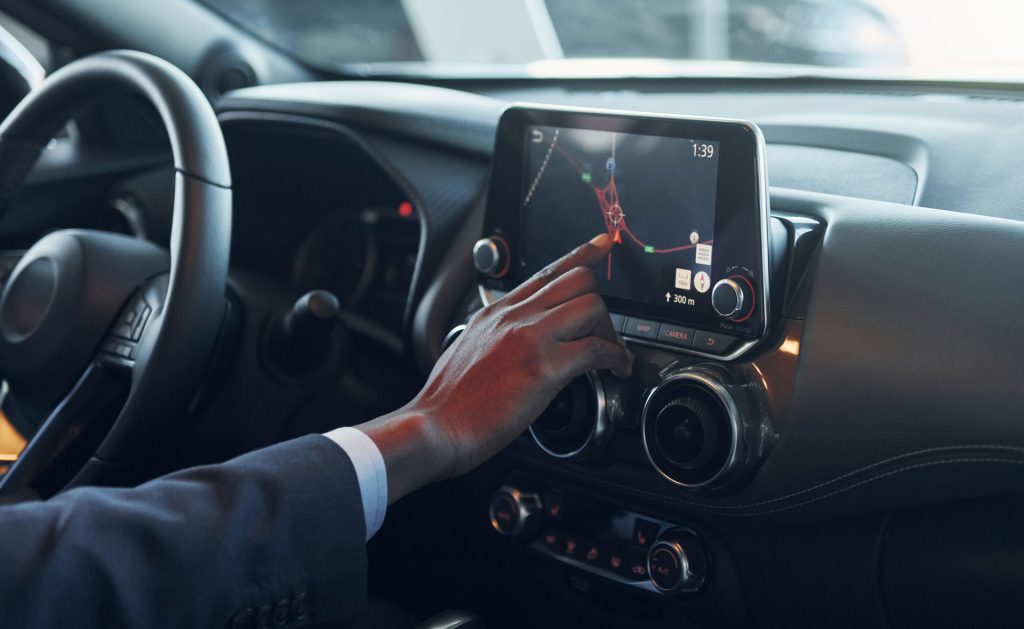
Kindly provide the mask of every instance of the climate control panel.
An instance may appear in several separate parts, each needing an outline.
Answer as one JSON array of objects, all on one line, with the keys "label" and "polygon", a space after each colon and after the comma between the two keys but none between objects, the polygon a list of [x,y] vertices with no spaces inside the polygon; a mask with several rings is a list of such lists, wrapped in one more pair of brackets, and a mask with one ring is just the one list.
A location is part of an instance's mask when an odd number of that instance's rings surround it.
[{"label": "climate control panel", "polygon": [[690,527],[608,505],[592,498],[549,487],[540,489],[521,483],[509,483],[498,489],[492,497],[489,512],[490,524],[497,533],[517,539],[534,551],[572,567],[624,585],[662,594],[694,594],[704,586],[710,575],[710,562],[700,536]]}]

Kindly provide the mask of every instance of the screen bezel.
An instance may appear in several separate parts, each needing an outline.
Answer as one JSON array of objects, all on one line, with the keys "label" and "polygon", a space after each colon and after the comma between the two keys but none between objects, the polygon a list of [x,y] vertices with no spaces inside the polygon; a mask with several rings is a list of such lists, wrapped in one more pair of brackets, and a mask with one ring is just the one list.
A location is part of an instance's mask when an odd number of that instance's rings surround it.
[{"label": "screen bezel", "polygon": [[716,141],[721,145],[716,186],[716,247],[721,224],[729,223],[751,247],[758,298],[749,331],[740,333],[730,329],[727,322],[717,327],[704,323],[694,323],[694,316],[684,316],[675,307],[605,295],[606,304],[612,312],[735,335],[748,342],[731,354],[738,354],[763,337],[768,327],[768,245],[767,230],[769,215],[764,158],[764,139],[757,126],[747,121],[516,104],[508,107],[501,116],[496,135],[484,229],[484,236],[499,236],[508,243],[511,263],[505,276],[484,281],[487,287],[504,291],[510,290],[526,279],[520,241],[524,218],[521,206],[526,156],[526,128],[536,125]]}]

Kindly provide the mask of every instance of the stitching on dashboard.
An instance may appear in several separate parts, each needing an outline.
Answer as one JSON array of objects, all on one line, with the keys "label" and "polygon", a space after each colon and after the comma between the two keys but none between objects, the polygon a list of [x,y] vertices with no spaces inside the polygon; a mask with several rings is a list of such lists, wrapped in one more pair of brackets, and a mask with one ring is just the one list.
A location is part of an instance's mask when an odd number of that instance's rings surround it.
[{"label": "stitching on dashboard", "polygon": [[648,497],[656,501],[671,505],[692,508],[703,512],[730,517],[757,517],[791,510],[817,502],[866,484],[891,476],[916,469],[939,465],[963,463],[1002,463],[1016,465],[1024,465],[1024,460],[992,457],[982,457],[980,458],[963,458],[924,462],[895,469],[857,482],[821,495],[793,504],[765,510],[745,512],[726,511],[720,506],[681,500],[646,491],[634,489],[606,481],[592,479],[576,472],[569,472],[575,477],[610,488]]},{"label": "stitching on dashboard", "polygon": [[853,489],[860,486],[891,476],[908,471],[938,465],[964,463],[1002,463],[1016,465],[1024,465],[1024,460],[994,457],[965,457],[923,462],[894,469],[856,482],[821,495],[793,504],[765,510],[742,512],[740,511],[783,501],[802,495],[870,469],[895,461],[922,454],[973,449],[983,449],[1019,452],[1024,452],[1024,448],[1013,446],[949,446],[926,449],[904,454],[871,464],[809,488],[771,499],[743,505],[715,505],[678,499],[643,490],[639,490],[608,481],[593,478],[573,470],[558,470],[577,478],[613,489],[644,496],[668,504],[693,508],[704,512],[735,517],[747,517],[765,515],[795,509]]},{"label": "stitching on dashboard", "polygon": [[1016,465],[1024,465],[1024,460],[992,457],[983,457],[979,458],[962,458],[923,462],[889,471],[834,490],[830,492],[794,504],[771,509],[737,514],[746,517],[764,515],[798,508],[805,505],[820,501],[863,485],[904,472],[927,467],[939,465],[965,463],[994,463]]},{"label": "stitching on dashboard", "polygon": [[929,448],[898,455],[879,461],[875,462],[804,489],[793,492],[782,496],[742,505],[707,505],[717,509],[744,509],[762,506],[791,499],[817,490],[859,474],[892,463],[914,457],[942,452],[957,452],[967,450],[986,450],[1024,453],[1024,447],[992,445],[960,445]]}]

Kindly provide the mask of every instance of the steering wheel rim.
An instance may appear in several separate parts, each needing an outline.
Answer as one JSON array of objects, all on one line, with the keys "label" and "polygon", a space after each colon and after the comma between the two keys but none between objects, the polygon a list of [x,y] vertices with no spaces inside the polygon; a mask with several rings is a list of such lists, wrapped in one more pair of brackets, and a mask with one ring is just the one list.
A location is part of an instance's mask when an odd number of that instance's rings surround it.
[{"label": "steering wheel rim", "polygon": [[[43,396],[49,415],[0,483],[0,496],[27,487],[74,446],[64,432],[81,431],[97,420],[88,400],[110,405],[112,373],[129,374],[123,405],[103,428],[101,443],[88,454],[101,461],[136,467],[152,462],[168,442],[175,420],[185,412],[202,380],[226,312],[225,294],[231,235],[231,179],[226,147],[217,118],[203,93],[182,71],[155,56],[131,51],[112,51],[77,60],[54,73],[16,107],[0,127],[0,218],[6,212],[36,160],[53,135],[81,110],[103,97],[127,93],[141,96],[157,109],[170,141],[175,172],[173,223],[169,252],[144,241],[86,230],[66,230],[48,235],[34,245],[11,273],[0,300],[0,378],[16,371],[23,382],[30,382],[30,369],[71,370],[88,354],[82,373],[53,405],[54,390]],[[149,306],[139,338],[115,334],[130,311],[139,310],[140,298]],[[67,321],[76,334],[62,343],[46,343],[45,332],[51,331],[77,306],[76,319]],[[130,356],[119,356],[111,349],[115,342],[132,347]],[[67,470],[57,486],[62,487],[78,470]],[[32,298],[46,307],[23,308]],[[25,325],[24,312],[33,313]]]}]

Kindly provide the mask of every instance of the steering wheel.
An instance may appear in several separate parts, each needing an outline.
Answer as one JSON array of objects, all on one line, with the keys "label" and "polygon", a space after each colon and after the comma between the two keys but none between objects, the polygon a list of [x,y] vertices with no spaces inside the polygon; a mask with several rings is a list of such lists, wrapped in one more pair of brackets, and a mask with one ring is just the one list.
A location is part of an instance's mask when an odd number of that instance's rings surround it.
[{"label": "steering wheel", "polygon": [[55,72],[17,106],[0,127],[0,217],[6,212],[30,169],[53,135],[81,110],[101,98],[122,94],[140,95],[157,109],[170,140],[176,177],[170,250],[127,236],[82,229],[53,231],[26,251],[9,276],[0,299],[0,375],[10,387],[3,409],[14,425],[33,435],[18,459],[0,481],[0,495],[50,495],[70,485],[122,483],[165,462],[175,428],[199,389],[226,314],[225,288],[230,248],[232,198],[227,153],[220,126],[205,96],[183,72],[159,58],[138,52],[114,51],[83,58]]}]

